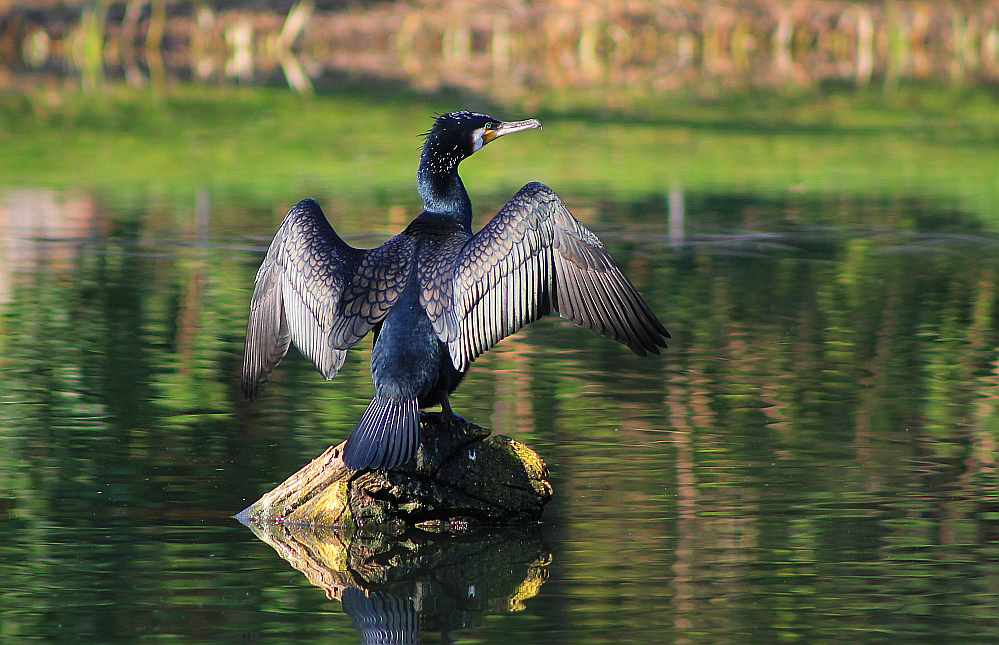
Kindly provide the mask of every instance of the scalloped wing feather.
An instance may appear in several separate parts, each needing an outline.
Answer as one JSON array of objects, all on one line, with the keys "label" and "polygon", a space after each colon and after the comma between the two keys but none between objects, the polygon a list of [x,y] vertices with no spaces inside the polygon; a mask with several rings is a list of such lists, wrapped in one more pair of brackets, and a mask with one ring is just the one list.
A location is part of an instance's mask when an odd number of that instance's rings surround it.
[{"label": "scalloped wing feather", "polygon": [[544,184],[532,183],[522,188],[481,231],[469,240],[459,255],[453,278],[451,314],[455,322],[453,328],[437,335],[447,343],[456,369],[463,370],[478,356],[502,339],[553,310],[568,320],[624,344],[640,355],[659,352],[669,334],[593,233],[575,219],[555,193]]},{"label": "scalloped wing feather", "polygon": [[242,390],[247,399],[254,400],[261,394],[272,371],[284,356],[292,342],[309,359],[326,378],[333,378],[343,364],[345,349],[331,342],[330,331],[338,315],[341,297],[365,252],[348,246],[334,231],[315,200],[305,199],[290,210],[274,238],[256,276],[254,293],[251,301],[243,365]]}]

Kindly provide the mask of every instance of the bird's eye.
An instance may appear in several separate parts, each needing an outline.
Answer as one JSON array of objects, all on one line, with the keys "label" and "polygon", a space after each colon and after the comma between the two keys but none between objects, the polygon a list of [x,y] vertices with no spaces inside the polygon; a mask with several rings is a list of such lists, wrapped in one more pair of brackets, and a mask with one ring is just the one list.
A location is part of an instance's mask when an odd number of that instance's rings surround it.
[{"label": "bird's eye", "polygon": [[489,131],[494,130],[496,126],[495,125],[495,124],[491,122],[487,122],[484,126],[484,130]]}]

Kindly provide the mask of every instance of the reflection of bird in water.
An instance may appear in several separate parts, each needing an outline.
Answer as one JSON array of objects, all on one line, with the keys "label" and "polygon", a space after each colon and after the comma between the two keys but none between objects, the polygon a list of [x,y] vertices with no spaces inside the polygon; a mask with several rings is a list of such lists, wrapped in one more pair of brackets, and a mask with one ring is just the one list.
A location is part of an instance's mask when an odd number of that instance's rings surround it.
[{"label": "reflection of bird in water", "polygon": [[314,199],[303,200],[288,213],[257,274],[247,333],[242,384],[244,394],[252,400],[260,395],[270,374],[293,341],[326,378],[333,378],[343,364],[346,351],[373,330],[376,336],[370,363],[376,394],[345,445],[344,460],[349,469],[392,468],[414,457],[419,443],[419,409],[441,404],[445,416],[454,418],[448,399],[476,357],[528,323],[552,312],[625,345],[640,355],[659,352],[669,334],[608,254],[597,237],[574,218],[551,188],[532,182],[520,190],[481,231],[472,235],[472,205],[457,171],[460,162],[499,136],[541,126],[538,121],[501,122],[485,115],[457,112],[438,117],[426,138],[417,176],[424,211],[401,233],[373,250],[352,249],[337,236]]},{"label": "reflection of bird in water", "polygon": [[341,600],[343,609],[352,619],[352,627],[361,632],[360,645],[416,645],[419,641],[420,618],[419,613],[411,600],[386,593],[372,592],[367,593],[355,587],[348,587],[343,590]]}]

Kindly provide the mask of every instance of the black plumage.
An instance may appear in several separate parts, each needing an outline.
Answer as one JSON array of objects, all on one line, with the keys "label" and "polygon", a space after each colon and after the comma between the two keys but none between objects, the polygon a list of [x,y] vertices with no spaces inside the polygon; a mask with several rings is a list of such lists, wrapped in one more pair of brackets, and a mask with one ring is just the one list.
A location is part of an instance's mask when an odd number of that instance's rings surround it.
[{"label": "black plumage", "polygon": [[260,395],[270,374],[293,342],[327,379],[333,378],[344,362],[346,351],[372,330],[376,334],[371,364],[376,394],[345,446],[344,460],[349,469],[390,468],[411,460],[419,444],[419,409],[437,405],[452,416],[448,400],[475,358],[502,339],[550,312],[626,345],[637,354],[658,353],[669,334],[603,247],[598,238],[574,218],[552,189],[537,182],[526,185],[477,234],[471,234],[472,206],[456,169],[461,161],[498,136],[541,126],[536,120],[504,123],[480,114],[457,112],[438,117],[426,138],[417,177],[424,211],[401,233],[373,250],[354,249],[337,236],[316,201],[307,198],[292,208],[275,237],[258,272],[248,324],[242,383],[244,395],[252,400]]}]

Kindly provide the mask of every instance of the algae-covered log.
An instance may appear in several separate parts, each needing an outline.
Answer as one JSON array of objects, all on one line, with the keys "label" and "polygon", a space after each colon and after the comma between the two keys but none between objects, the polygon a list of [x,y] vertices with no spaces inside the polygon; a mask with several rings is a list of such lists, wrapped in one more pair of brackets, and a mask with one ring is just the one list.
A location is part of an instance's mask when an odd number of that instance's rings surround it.
[{"label": "algae-covered log", "polygon": [[445,420],[438,414],[424,414],[421,421],[422,439],[416,459],[411,463],[389,471],[351,471],[344,466],[342,459],[343,444],[332,447],[238,515],[241,520],[249,522],[272,522],[318,526],[402,528],[409,526],[444,532],[458,531],[472,523],[501,523],[537,521],[552,493],[546,466],[539,456],[525,444],[501,435],[489,436],[489,430],[462,420]]}]

